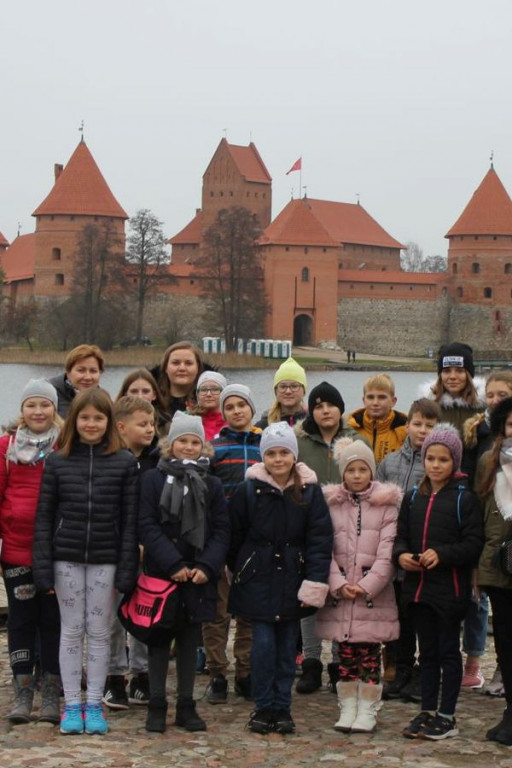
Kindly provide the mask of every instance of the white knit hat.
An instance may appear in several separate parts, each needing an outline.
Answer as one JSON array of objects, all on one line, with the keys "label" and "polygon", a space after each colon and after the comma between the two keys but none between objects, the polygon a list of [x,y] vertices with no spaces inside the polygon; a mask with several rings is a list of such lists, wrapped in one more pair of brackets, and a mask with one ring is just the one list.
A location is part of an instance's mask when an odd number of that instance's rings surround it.
[{"label": "white knit hat", "polygon": [[32,379],[25,385],[21,395],[21,407],[27,398],[36,397],[40,397],[49,400],[54,406],[56,410],[58,406],[58,397],[56,389],[51,383],[44,379]]},{"label": "white knit hat", "polygon": [[177,410],[173,417],[167,438],[170,445],[178,438],[184,435],[194,435],[199,437],[204,446],[205,438],[205,433],[201,417],[187,414]]},{"label": "white knit hat", "polygon": [[196,387],[196,390],[200,388],[204,384],[207,382],[214,382],[219,385],[222,391],[227,385],[227,380],[221,373],[216,371],[209,370],[204,372],[199,376]]}]

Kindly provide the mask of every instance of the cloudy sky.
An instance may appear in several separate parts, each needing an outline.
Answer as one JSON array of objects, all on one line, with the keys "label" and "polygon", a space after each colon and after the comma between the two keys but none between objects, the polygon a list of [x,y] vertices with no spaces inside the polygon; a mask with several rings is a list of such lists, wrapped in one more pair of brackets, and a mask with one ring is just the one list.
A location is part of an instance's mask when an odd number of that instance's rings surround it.
[{"label": "cloudy sky", "polygon": [[232,144],[255,142],[273,179],[273,216],[289,201],[293,185],[298,196],[299,174],[284,175],[299,155],[303,157],[302,181],[311,197],[356,203],[357,193],[366,209],[399,241],[416,240],[428,254],[447,252],[444,237],[488,169],[490,152],[494,149],[495,167],[508,190],[512,192],[512,2],[508,0],[291,0],[184,0],[22,0],[1,3],[2,140],[0,144],[0,230],[11,241],[20,222],[22,234],[34,230],[31,214],[52,187],[54,162],[66,163],[79,140],[79,124],[84,119],[86,141],[119,202],[131,214],[143,206],[158,214],[169,237],[183,228],[200,204],[201,176],[224,131]]}]

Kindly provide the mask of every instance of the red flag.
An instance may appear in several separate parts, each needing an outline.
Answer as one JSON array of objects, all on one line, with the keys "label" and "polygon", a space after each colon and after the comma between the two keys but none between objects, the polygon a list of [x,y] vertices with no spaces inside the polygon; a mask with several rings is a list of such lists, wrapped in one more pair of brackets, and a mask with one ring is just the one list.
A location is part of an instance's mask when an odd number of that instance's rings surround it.
[{"label": "red flag", "polygon": [[292,172],[296,171],[300,171],[302,167],[302,157],[298,157],[300,158],[294,163],[290,169],[286,174],[287,175],[288,175]]}]

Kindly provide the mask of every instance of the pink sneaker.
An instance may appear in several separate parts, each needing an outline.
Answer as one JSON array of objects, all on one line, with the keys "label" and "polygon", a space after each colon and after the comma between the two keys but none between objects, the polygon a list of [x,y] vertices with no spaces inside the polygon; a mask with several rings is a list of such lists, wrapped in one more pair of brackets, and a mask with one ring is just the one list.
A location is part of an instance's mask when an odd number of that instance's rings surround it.
[{"label": "pink sneaker", "polygon": [[480,689],[483,687],[485,680],[480,667],[477,665],[470,665],[466,664],[464,668],[464,672],[462,680],[461,687],[475,690]]}]

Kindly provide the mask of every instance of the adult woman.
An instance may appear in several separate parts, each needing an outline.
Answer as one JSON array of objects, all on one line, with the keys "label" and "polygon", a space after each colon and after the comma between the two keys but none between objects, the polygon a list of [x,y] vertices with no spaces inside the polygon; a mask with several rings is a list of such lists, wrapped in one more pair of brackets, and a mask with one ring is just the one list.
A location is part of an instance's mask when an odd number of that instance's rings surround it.
[{"label": "adult woman", "polygon": [[65,358],[65,372],[54,377],[49,380],[56,390],[58,397],[58,413],[62,418],[66,417],[73,399],[78,392],[91,388],[99,386],[100,377],[104,370],[105,359],[101,350],[97,345],[82,344],[71,350]]},{"label": "adult woman", "polygon": [[171,419],[176,411],[183,411],[194,408],[196,404],[195,390],[198,378],[204,369],[204,365],[200,350],[189,341],[182,341],[174,344],[167,348],[160,364],[151,371],[157,383],[163,398],[166,413]]},{"label": "adult woman", "polygon": [[263,413],[256,426],[264,430],[269,424],[285,421],[292,426],[307,416],[307,412],[304,406],[303,400],[307,386],[306,371],[290,356],[278,369],[274,377],[274,386],[275,400],[269,410]]}]

